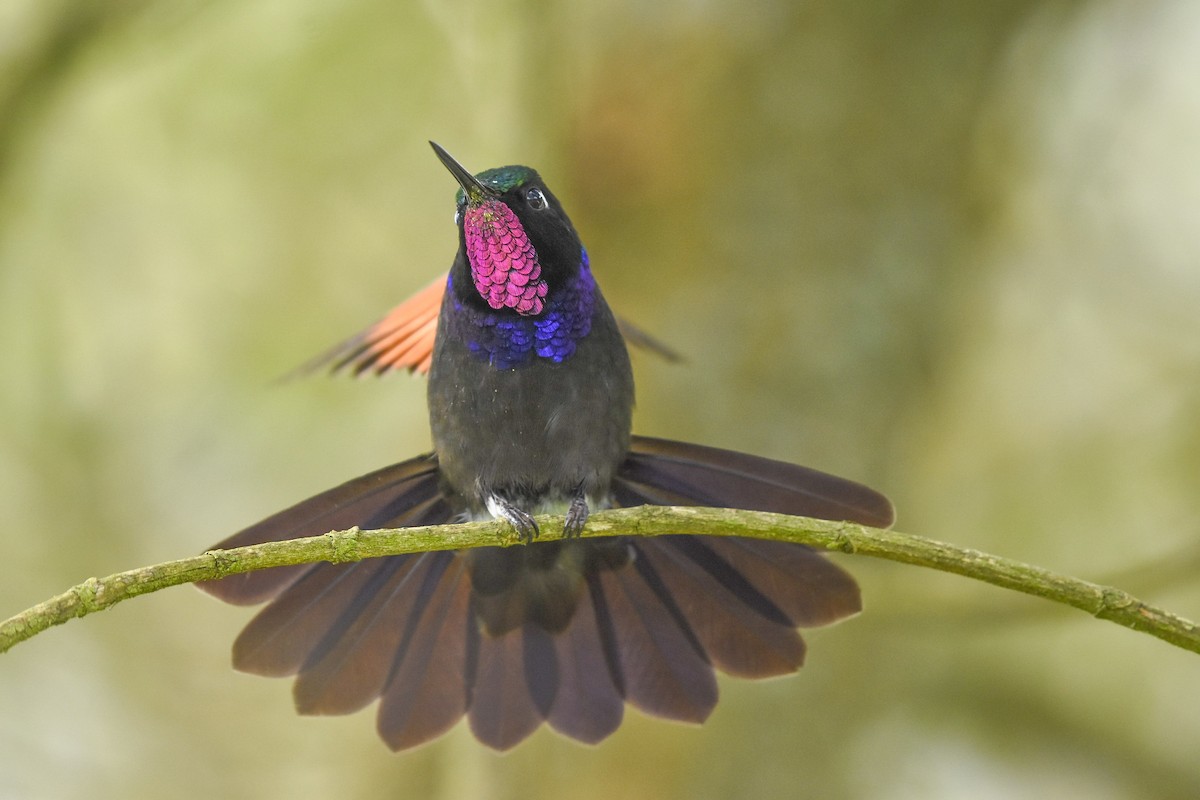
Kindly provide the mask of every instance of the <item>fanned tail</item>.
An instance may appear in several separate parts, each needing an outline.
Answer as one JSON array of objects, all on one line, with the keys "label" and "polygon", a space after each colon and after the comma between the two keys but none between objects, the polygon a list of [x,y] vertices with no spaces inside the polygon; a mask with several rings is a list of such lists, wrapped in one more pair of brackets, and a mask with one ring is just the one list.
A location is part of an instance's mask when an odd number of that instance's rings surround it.
[{"label": "fanned tail", "polygon": [[[808,547],[759,540],[692,536],[681,534],[647,539],[620,537],[537,543],[523,547],[403,555],[352,563],[277,568],[202,584],[201,588],[230,603],[249,604],[271,601],[245,628],[234,645],[235,668],[269,676],[293,676],[297,711],[308,714],[345,714],[378,700],[377,731],[395,751],[418,746],[445,733],[465,715],[476,738],[496,750],[510,749],[543,724],[582,742],[598,743],[620,727],[626,702],[654,716],[696,724],[707,719],[718,699],[715,668],[738,677],[761,678],[793,672],[803,663],[806,648],[796,628],[828,624],[861,610],[858,587],[849,575]],[[755,509],[888,525],[893,513],[886,499],[864,486],[792,465],[706,447],[637,437],[612,486],[617,504],[698,504]],[[226,547],[319,534],[332,529],[415,526],[449,521],[453,513],[440,492],[436,458],[426,455],[363,476],[282,511],[220,543]]]}]

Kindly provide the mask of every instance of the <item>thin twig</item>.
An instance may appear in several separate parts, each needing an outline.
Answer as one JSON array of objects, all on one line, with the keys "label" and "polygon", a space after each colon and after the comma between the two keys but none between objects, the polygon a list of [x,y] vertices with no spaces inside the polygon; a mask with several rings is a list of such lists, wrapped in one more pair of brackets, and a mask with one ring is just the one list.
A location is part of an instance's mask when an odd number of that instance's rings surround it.
[{"label": "thin twig", "polygon": [[[911,535],[852,524],[765,513],[725,509],[647,506],[598,512],[589,518],[585,536],[693,534],[719,536],[742,536],[803,543],[821,549],[871,556],[954,573],[1084,610],[1091,615],[1155,636],[1181,648],[1200,653],[1200,628],[1195,623],[1148,604],[1122,590],[1085,581],[993,555]],[[494,521],[423,527],[367,531],[354,529],[307,538],[222,550],[88,580],[0,623],[0,653],[52,626],[110,607],[125,599],[179,584],[208,580],[264,568],[324,561],[339,563],[404,553],[516,544],[516,536],[508,525]],[[543,540],[560,538],[562,518],[539,518]]]}]

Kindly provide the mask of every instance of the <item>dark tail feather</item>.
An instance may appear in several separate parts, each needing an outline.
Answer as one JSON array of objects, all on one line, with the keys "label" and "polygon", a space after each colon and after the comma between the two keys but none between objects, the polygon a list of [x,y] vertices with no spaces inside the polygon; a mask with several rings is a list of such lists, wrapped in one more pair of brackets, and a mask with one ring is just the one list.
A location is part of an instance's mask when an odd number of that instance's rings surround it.
[{"label": "dark tail feather", "polygon": [[[595,744],[612,734],[623,721],[624,697],[614,642],[605,638],[598,623],[599,615],[592,601],[593,590],[582,594],[570,627],[554,640],[558,667],[558,692],[548,718],[549,725],[560,733],[586,743]],[[588,582],[598,588],[598,583],[594,579]]]},{"label": "dark tail feather", "polygon": [[619,470],[613,492],[621,505],[699,505],[764,511],[855,522],[874,527],[889,527],[894,520],[894,510],[886,497],[858,483],[800,466],[731,451],[666,440],[635,436],[632,440],[631,452]]},{"label": "dark tail feather", "polygon": [[[299,503],[239,532],[217,544],[214,549],[238,547],[272,541],[279,541],[317,535],[358,526],[365,529],[435,524],[449,520],[451,513],[438,492],[438,461],[432,456],[426,455],[384,468],[350,481]],[[231,576],[220,580],[198,583],[199,588],[227,602],[240,605],[254,605],[272,598],[313,567],[302,565],[274,568]]]},{"label": "dark tail feather", "polygon": [[[638,573],[665,601],[681,629],[713,665],[735,676],[759,678],[793,672],[804,662],[805,644],[794,628],[828,624],[861,611],[861,592],[851,576],[816,552],[801,545],[760,540],[679,535],[636,541]],[[633,437],[631,451],[614,481],[613,493],[617,504],[703,505],[766,511],[857,522],[878,527],[890,526],[895,514],[887,498],[860,484],[799,466],[729,451],[666,440]],[[679,720],[681,706],[646,710]],[[668,651],[683,664],[691,655],[679,644]],[[707,684],[693,675],[692,690],[701,698]]]},{"label": "dark tail feather", "polygon": [[712,668],[688,624],[656,575],[643,559],[635,559],[628,568],[599,573],[599,586],[604,599],[599,627],[613,640],[627,701],[646,713],[674,720],[698,723],[707,718],[717,701],[717,686]]},{"label": "dark tail feather", "polygon": [[539,664],[547,655],[542,651],[548,635],[543,631],[532,632],[536,627],[532,622],[499,636],[480,636],[472,699],[468,714],[470,729],[479,741],[496,750],[508,750],[527,737],[539,726],[545,717],[542,699],[531,685],[526,665],[528,652],[533,651],[533,664]]},{"label": "dark tail feather", "polygon": [[[467,714],[471,729],[484,745],[509,750],[545,722],[567,736],[593,744],[613,733],[622,721],[625,701],[652,715],[688,722],[703,722],[718,701],[714,667],[737,676],[759,678],[792,672],[803,663],[806,648],[795,627],[828,624],[860,610],[859,590],[850,576],[809,548],[785,543],[681,534],[651,539],[616,538],[539,543],[522,548],[402,555],[351,564],[280,568],[205,584],[201,588],[232,603],[272,601],[247,625],[233,647],[236,668],[265,675],[297,675],[294,696],[302,714],[352,713],[379,697],[378,731],[392,749],[403,750],[436,738]],[[618,504],[661,503],[723,505],[888,525],[892,515],[887,499],[858,484],[788,464],[708,448],[637,438],[612,490]],[[436,460],[425,456],[366,475],[283,511],[221,543],[230,546],[317,534],[336,528],[422,525],[448,521],[452,513],[439,492]]]},{"label": "dark tail feather", "polygon": [[316,564],[273,602],[256,615],[236,639],[233,648],[233,664],[238,670],[266,676],[279,677],[297,674],[321,650],[327,649],[333,637],[345,635],[347,627],[355,625],[374,595],[373,590],[386,575],[413,558],[402,556],[394,558],[343,565]]},{"label": "dark tail feather", "polygon": [[[793,672],[803,664],[805,646],[795,627],[773,601],[753,588],[749,581],[736,576],[743,586],[733,587],[711,574],[693,555],[698,551],[704,556],[710,555],[701,540],[688,536],[672,536],[638,543],[639,553],[653,564],[708,657],[716,667],[733,676],[744,678],[764,678]],[[726,564],[723,571],[731,572]],[[711,560],[702,556],[705,563]]]},{"label": "dark tail feather", "polygon": [[[434,603],[434,592],[447,568],[452,555],[429,553],[383,559],[379,570],[367,580],[352,601],[343,604],[342,616],[322,634],[316,627],[307,627],[308,620],[293,619],[289,627],[281,629],[279,638],[307,644],[308,654],[298,669],[294,692],[297,711],[307,714],[343,714],[359,710],[380,695],[389,679],[397,653],[406,648],[418,622],[424,622],[424,616],[413,612],[424,602]],[[361,565],[324,565],[321,569],[359,572],[372,562]],[[266,613],[303,589],[298,584],[261,613]],[[247,671],[249,665],[239,657],[236,643],[234,667]],[[242,635],[250,634],[254,621]]]},{"label": "dark tail feather", "polygon": [[[382,694],[376,726],[383,740],[394,750],[401,750],[422,744],[446,732],[461,719],[468,709],[473,679],[471,673],[479,639],[470,605],[471,592],[464,561],[458,553],[442,554],[450,563],[440,578],[433,596],[423,609],[413,598],[396,598],[395,606],[396,628],[404,637],[390,649],[380,648],[377,658],[385,664],[395,663]],[[409,636],[403,623],[406,614],[411,622],[419,616],[419,622]]]},{"label": "dark tail feather", "polygon": [[[689,537],[691,541],[685,549],[689,557],[703,564],[719,580],[734,590],[743,603],[759,610],[764,600],[781,609],[792,625],[799,627],[816,627],[830,624],[860,612],[862,607],[859,588],[853,577],[819,553],[803,546],[789,543],[741,538]],[[752,590],[743,589],[743,582],[751,584]]]}]

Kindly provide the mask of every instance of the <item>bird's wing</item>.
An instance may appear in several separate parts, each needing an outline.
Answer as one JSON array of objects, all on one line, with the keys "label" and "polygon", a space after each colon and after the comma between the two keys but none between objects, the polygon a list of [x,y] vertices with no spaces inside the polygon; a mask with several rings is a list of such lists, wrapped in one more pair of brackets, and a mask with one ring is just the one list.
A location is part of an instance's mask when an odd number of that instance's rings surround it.
[{"label": "bird's wing", "polygon": [[427,374],[431,364],[440,308],[445,290],[446,276],[441,276],[398,305],[380,320],[356,335],[342,342],[300,367],[296,372],[302,374],[327,369],[332,373],[348,372],[356,376],[369,372],[379,375],[393,370]]},{"label": "bird's wing", "polygon": [[894,520],[894,510],[889,500],[881,494],[858,483],[805,467],[727,450],[662,439],[634,436],[629,454],[614,480],[614,494],[620,505],[698,505],[764,511],[852,522],[882,528],[890,526]]},{"label": "bird's wing", "polygon": [[[423,455],[356,478],[285,509],[223,540],[211,549],[224,549],[311,536],[357,527],[371,529],[439,524],[450,521],[451,512],[439,490],[438,462],[433,455]],[[224,601],[239,605],[253,605],[275,597],[319,565],[299,565],[273,568],[234,575],[219,580],[197,583],[198,587]]]},{"label": "bird's wing", "polygon": [[[394,308],[380,320],[356,335],[342,342],[298,368],[294,374],[305,374],[327,369],[332,373],[346,372],[358,376],[368,372],[378,375],[391,371],[427,374],[431,364],[439,313],[447,282],[444,276],[439,277]],[[681,356],[669,346],[626,320],[618,318],[618,325],[627,343],[672,362],[682,361]]]}]

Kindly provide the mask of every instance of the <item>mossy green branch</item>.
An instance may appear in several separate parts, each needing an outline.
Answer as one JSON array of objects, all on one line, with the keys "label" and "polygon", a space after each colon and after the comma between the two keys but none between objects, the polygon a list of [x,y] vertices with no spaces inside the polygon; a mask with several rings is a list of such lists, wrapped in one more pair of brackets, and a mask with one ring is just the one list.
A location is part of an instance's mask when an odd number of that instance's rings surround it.
[{"label": "mossy green branch", "polygon": [[[870,556],[954,573],[1084,610],[1093,615],[1151,635],[1187,650],[1200,653],[1200,628],[1195,623],[1147,604],[1128,593],[989,554],[907,534],[851,524],[765,513],[723,509],[648,506],[598,512],[590,517],[584,536],[629,535],[648,536],[684,533],[718,536],[742,536],[803,543],[821,549]],[[366,531],[355,529],[308,538],[216,551],[90,580],[0,623],[0,653],[50,627],[112,606],[123,600],[179,584],[197,582],[270,567],[327,561],[337,563],[395,554],[517,543],[513,530],[502,522],[480,522],[413,528]],[[539,518],[543,540],[561,537],[562,518]]]}]

